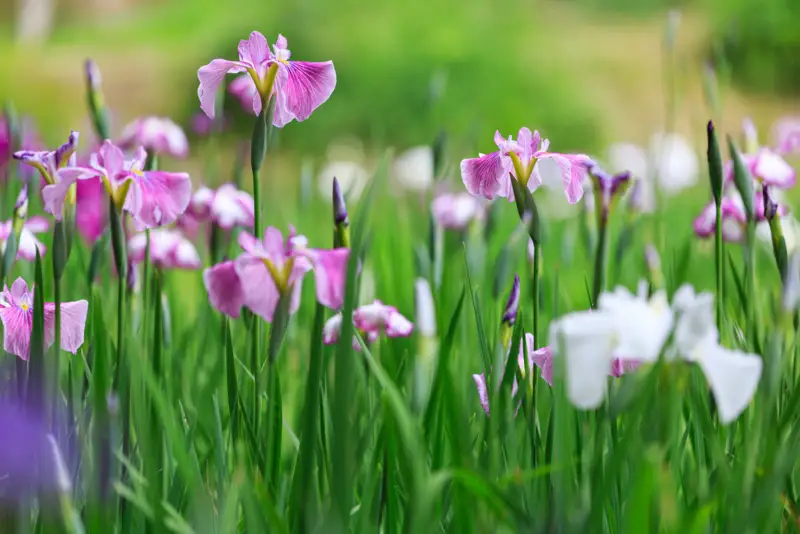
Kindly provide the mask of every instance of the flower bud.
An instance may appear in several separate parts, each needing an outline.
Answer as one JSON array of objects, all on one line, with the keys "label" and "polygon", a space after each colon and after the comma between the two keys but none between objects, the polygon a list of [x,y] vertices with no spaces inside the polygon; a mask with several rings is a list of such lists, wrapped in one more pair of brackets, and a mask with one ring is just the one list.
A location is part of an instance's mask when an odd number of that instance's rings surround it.
[{"label": "flower bud", "polygon": [[418,278],[415,282],[416,327],[419,334],[425,337],[435,337],[437,332],[435,308],[430,286],[427,280],[423,278]]},{"label": "flower bud", "polygon": [[344,198],[337,178],[335,176],[333,179],[332,198],[333,208],[334,224],[337,225],[343,224],[345,226],[349,225],[349,220]]},{"label": "flower bud", "polygon": [[501,324],[513,327],[516,321],[518,311],[520,294],[520,281],[519,276],[515,274],[513,283],[504,311],[501,322]]},{"label": "flower bud", "polygon": [[751,118],[747,116],[743,121],[744,148],[746,153],[754,153],[758,151],[758,136],[756,127]]},{"label": "flower bud", "polygon": [[27,218],[28,212],[28,185],[24,184],[20,192],[17,197],[14,208],[13,217],[16,225],[16,221],[20,221],[24,222]]},{"label": "flower bud", "polygon": [[774,219],[777,214],[778,210],[778,206],[777,202],[773,198],[770,189],[767,185],[764,185],[762,189],[763,202],[764,208],[764,216],[766,220],[770,222]]}]

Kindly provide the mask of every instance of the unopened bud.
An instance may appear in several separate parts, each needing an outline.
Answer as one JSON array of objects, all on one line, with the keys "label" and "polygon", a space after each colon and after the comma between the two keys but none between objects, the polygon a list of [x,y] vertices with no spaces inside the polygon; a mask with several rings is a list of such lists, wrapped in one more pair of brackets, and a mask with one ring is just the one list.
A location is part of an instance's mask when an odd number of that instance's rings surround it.
[{"label": "unopened bud", "polygon": [[66,165],[74,165],[75,162],[73,157],[76,153],[79,137],[79,132],[72,130],[69,136],[68,141],[59,147],[55,152],[55,164],[56,168],[64,167]]},{"label": "unopened bud", "polygon": [[768,186],[764,185],[762,191],[764,210],[764,216],[766,220],[771,222],[777,214],[778,210],[778,204],[773,198],[771,194],[770,190]]},{"label": "unopened bud", "polygon": [[752,154],[758,151],[758,136],[756,127],[751,118],[747,117],[743,121],[744,148],[746,153]]},{"label": "unopened bud", "polygon": [[518,311],[520,294],[520,281],[519,276],[515,273],[514,280],[502,318],[501,324],[509,326],[513,326],[516,321]]},{"label": "unopened bud", "polygon": [[23,221],[27,219],[28,209],[28,186],[26,182],[23,186],[20,192],[17,197],[14,208],[13,215],[15,221],[19,220]]},{"label": "unopened bud", "polygon": [[97,92],[101,90],[102,82],[102,78],[101,73],[96,63],[92,59],[88,58],[85,62],[85,74],[87,83],[87,87],[89,90]]},{"label": "unopened bud", "polygon": [[335,176],[333,179],[332,198],[334,222],[337,226],[342,224],[346,226],[349,224],[348,214],[344,198],[338,180]]}]

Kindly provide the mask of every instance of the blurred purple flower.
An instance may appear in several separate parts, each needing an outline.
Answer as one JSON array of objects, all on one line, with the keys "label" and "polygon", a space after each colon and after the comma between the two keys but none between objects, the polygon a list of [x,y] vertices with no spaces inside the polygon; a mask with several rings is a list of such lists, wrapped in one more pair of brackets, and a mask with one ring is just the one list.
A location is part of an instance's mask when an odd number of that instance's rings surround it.
[{"label": "blurred purple flower", "polygon": [[773,133],[775,146],[775,150],[780,154],[784,154],[788,155],[800,153],[800,117],[784,117],[776,121],[773,127]]},{"label": "blurred purple flower", "polygon": [[[35,234],[46,233],[49,228],[49,223],[47,219],[43,217],[33,217],[25,221],[19,237],[17,259],[23,259],[27,261],[35,261],[37,247],[41,256],[45,255],[46,247],[37,238]],[[9,238],[13,232],[13,220],[0,222],[0,252],[4,252]]]},{"label": "blurred purple flower", "polygon": [[464,230],[473,220],[478,219],[484,214],[484,209],[483,205],[479,199],[467,193],[461,193],[455,194],[445,193],[437,196],[431,203],[431,213],[436,223],[440,226],[446,229],[457,230]]},{"label": "blurred purple flower", "polygon": [[272,97],[276,98],[273,124],[279,128],[293,120],[302,121],[308,118],[312,112],[329,98],[336,86],[336,73],[332,62],[308,62],[290,61],[291,54],[286,38],[280,34],[271,52],[266,37],[254,30],[248,40],[239,41],[239,61],[216,59],[198,70],[199,87],[198,92],[201,108],[210,118],[214,117],[215,94],[224,76],[229,73],[245,73],[231,84],[231,89],[242,102],[245,110],[257,115],[261,112],[262,107]]},{"label": "blurred purple flower", "polygon": [[160,117],[151,116],[139,118],[127,125],[123,130],[121,138],[117,144],[122,148],[128,150],[141,146],[160,155],[168,155],[179,158],[184,158],[188,155],[189,147],[187,138],[181,127],[169,119]]},{"label": "blurred purple flower", "polygon": [[230,230],[236,227],[252,228],[254,221],[254,202],[251,195],[238,189],[232,184],[227,183],[222,185],[215,190],[202,186],[194,192],[182,220],[188,216],[197,222],[212,221],[225,230]]},{"label": "blurred purple flower", "polygon": [[[742,155],[743,160],[755,181],[761,184],[782,189],[792,188],[796,182],[796,172],[783,158],[780,154],[767,147],[758,147],[755,139],[753,151]],[[727,161],[724,167],[725,183],[732,183],[734,178],[733,161]],[[749,141],[753,143],[753,138]],[[749,135],[753,135],[752,131]]]},{"label": "blurred purple flower", "polygon": [[583,195],[582,183],[587,173],[587,167],[591,161],[587,156],[580,154],[563,154],[549,151],[549,141],[542,138],[538,131],[531,132],[526,126],[518,131],[517,141],[510,136],[506,140],[497,130],[494,140],[499,150],[488,154],[480,154],[478,158],[463,159],[461,163],[462,180],[470,194],[492,200],[496,195],[513,201],[514,196],[509,174],[533,191],[543,182],[536,164],[540,159],[552,159],[558,165],[568,201],[572,204],[577,203]]},{"label": "blurred purple flower", "polygon": [[[747,215],[740,196],[737,193],[722,197],[721,206],[721,232],[724,241],[737,243],[744,239],[747,220]],[[693,226],[695,234],[699,237],[706,238],[714,236],[716,231],[716,204],[712,201],[706,205],[698,216],[694,219]],[[763,196],[760,191],[753,195],[755,222],[761,222],[766,220],[766,216]],[[778,204],[776,214],[784,215],[789,212],[785,205]]]},{"label": "blurred purple flower", "polygon": [[[200,258],[193,244],[182,235],[180,231],[169,229],[155,229],[150,232],[150,246],[149,255],[152,262],[156,267],[164,269],[199,269],[202,265]],[[147,236],[143,233],[139,233],[130,238],[128,242],[128,253],[129,261],[136,263],[144,261],[147,241]]]},{"label": "blurred purple flower", "polygon": [[343,248],[326,250],[307,248],[307,238],[295,234],[294,228],[290,227],[289,237],[285,241],[280,231],[272,226],[265,230],[263,241],[248,233],[239,233],[238,242],[245,252],[234,261],[226,261],[205,270],[203,276],[210,303],[216,309],[229,316],[238,318],[242,305],[271,323],[281,295],[290,295],[289,313],[294,313],[299,309],[302,279],[309,270],[314,271],[317,300],[326,307],[337,310],[343,305],[345,278],[349,249]]},{"label": "blurred purple flower", "polygon": [[[210,135],[214,128],[215,120],[208,117],[205,113],[201,111],[194,114],[191,119],[191,129],[194,134],[198,136],[203,137]],[[221,122],[220,128],[224,128],[226,122],[223,118]]]},{"label": "blurred purple flower", "polygon": [[[24,360],[28,360],[33,319],[34,289],[29,290],[26,282],[21,278],[16,278],[10,289],[6,286],[0,294],[0,316],[4,329],[4,349]],[[85,300],[61,303],[61,348],[75,354],[84,341],[84,330],[89,303]],[[51,303],[44,303],[44,318],[45,348],[49,348],[53,344],[55,335],[55,305]]]},{"label": "blurred purple flower", "polygon": [[[378,299],[369,304],[354,309],[353,318],[354,325],[367,343],[375,343],[381,334],[391,338],[398,337],[409,337],[415,326],[395,308],[384,304]],[[342,314],[338,313],[326,321],[323,331],[323,340],[326,345],[335,344],[340,338],[342,322]],[[353,349],[359,352],[362,348],[354,336],[352,343]]]}]

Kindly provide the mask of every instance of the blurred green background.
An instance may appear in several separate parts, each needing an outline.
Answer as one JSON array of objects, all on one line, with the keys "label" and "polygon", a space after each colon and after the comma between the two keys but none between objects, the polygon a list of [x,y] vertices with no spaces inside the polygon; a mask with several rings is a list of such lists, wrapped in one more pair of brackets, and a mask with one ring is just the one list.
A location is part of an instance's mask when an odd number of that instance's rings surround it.
[{"label": "blurred green background", "polygon": [[[0,46],[0,99],[11,99],[22,114],[32,115],[48,143],[58,142],[69,127],[89,132],[83,95],[82,62],[91,55],[101,67],[116,134],[128,120],[140,115],[164,114],[185,125],[198,109],[196,69],[215,57],[235,58],[237,41],[258,28],[272,43],[279,32],[286,35],[295,59],[335,61],[339,81],[332,99],[314,114],[311,128],[293,122],[282,131],[282,145],[295,153],[318,154],[331,140],[344,135],[357,136],[369,147],[393,146],[399,149],[431,142],[441,128],[447,131],[461,154],[489,148],[494,129],[510,133],[525,124],[544,130],[559,151],[579,150],[596,153],[613,141],[645,142],[652,133],[666,128],[663,40],[668,9],[679,7],[682,15],[674,52],[676,101],[674,129],[699,141],[709,113],[703,99],[702,67],[711,57],[726,59],[722,72],[724,122],[731,131],[749,114],[764,132],[776,117],[797,110],[800,85],[800,4],[795,0],[549,0],[545,1],[409,0],[391,2],[298,0],[283,2],[252,0],[53,0],[53,28],[39,39],[20,39],[19,9],[30,0],[0,0]],[[232,121],[244,130],[252,123],[231,99],[228,104]]]}]

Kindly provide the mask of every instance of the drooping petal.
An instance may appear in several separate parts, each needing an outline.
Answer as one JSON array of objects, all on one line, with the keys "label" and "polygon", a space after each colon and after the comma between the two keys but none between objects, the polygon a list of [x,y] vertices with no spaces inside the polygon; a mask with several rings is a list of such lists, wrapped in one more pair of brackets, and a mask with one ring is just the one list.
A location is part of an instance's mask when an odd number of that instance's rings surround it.
[{"label": "drooping petal", "polygon": [[34,216],[27,219],[24,224],[24,228],[28,230],[33,233],[43,233],[48,231],[50,226],[47,218],[40,216]]},{"label": "drooping petal", "polygon": [[708,381],[715,399],[721,422],[725,424],[733,422],[747,406],[754,396],[761,375],[763,362],[759,356],[731,350],[719,346],[714,338],[709,337],[697,349],[697,361]]},{"label": "drooping petal", "polygon": [[541,372],[541,376],[551,387],[553,383],[553,357],[551,347],[544,347],[534,351],[532,343],[529,346],[530,359],[533,364],[540,368]]},{"label": "drooping petal", "polygon": [[76,225],[79,232],[89,244],[93,244],[103,233],[108,224],[108,203],[104,187],[100,178],[95,176],[87,179],[79,180],[77,184],[77,198],[75,216]]},{"label": "drooping petal", "polygon": [[328,345],[334,344],[339,340],[342,323],[342,313],[337,313],[325,322],[323,330],[323,344]]},{"label": "drooping petal", "polygon": [[[84,341],[85,326],[88,310],[88,302],[84,300],[72,302],[66,302],[61,304],[61,349],[75,354]],[[44,303],[45,346],[50,347],[55,341],[55,303]]]},{"label": "drooping petal", "polygon": [[[599,299],[599,310],[609,314],[613,318],[616,338],[615,356],[625,360],[633,360],[651,362],[657,359],[670,333],[673,323],[673,315],[664,291],[657,292],[649,301],[633,294],[621,287],[612,292],[603,293]],[[611,362],[609,361],[606,370],[607,374]]]},{"label": "drooping petal", "polygon": [[487,415],[489,415],[489,411],[488,394],[487,386],[484,374],[473,374],[472,377],[475,382],[481,406]]},{"label": "drooping petal", "polygon": [[255,114],[256,107],[254,103],[257,99],[260,105],[261,98],[253,78],[248,74],[241,74],[232,80],[228,85],[228,92],[234,96],[239,102],[243,110],[248,113]]},{"label": "drooping petal", "polygon": [[462,180],[467,190],[470,194],[492,200],[496,195],[501,195],[508,189],[504,185],[504,181],[509,181],[508,170],[498,151],[475,158],[461,160],[461,168]]},{"label": "drooping petal", "polygon": [[235,263],[236,271],[241,281],[241,288],[243,296],[243,304],[254,313],[271,323],[280,298],[280,293],[272,277],[261,259],[250,255],[243,255]]},{"label": "drooping petal", "polygon": [[36,250],[38,249],[41,256],[44,256],[47,250],[43,243],[37,239],[31,231],[24,227],[23,226],[18,247],[17,257],[29,261],[35,261],[36,257]]},{"label": "drooping petal", "polygon": [[551,326],[549,337],[551,345],[565,362],[567,394],[571,402],[580,409],[594,409],[602,403],[606,387],[607,376],[610,369],[617,333],[614,319],[609,313],[596,312],[579,312],[566,315]]},{"label": "drooping petal", "polygon": [[11,305],[9,306],[0,306],[0,319],[3,323],[4,335],[4,348],[6,352],[16,355],[24,360],[28,360],[29,354],[30,337],[32,331],[33,309],[23,310],[16,306]]},{"label": "drooping petal", "polygon": [[48,213],[52,214],[57,221],[61,220],[63,216],[63,208],[70,186],[80,179],[89,177],[85,169],[74,167],[70,168],[59,169],[57,172],[59,178],[54,184],[45,186],[42,191],[42,197],[45,209]]},{"label": "drooping petal", "polygon": [[582,183],[588,174],[587,167],[593,161],[587,156],[579,154],[562,154],[549,152],[547,153],[537,153],[536,157],[540,159],[553,159],[558,165],[561,171],[564,188],[567,199],[570,204],[574,204],[578,202],[583,195]]},{"label": "drooping petal", "polygon": [[204,270],[203,279],[210,303],[217,310],[233,318],[238,318],[244,302],[244,295],[240,279],[233,261],[227,261]]},{"label": "drooping petal", "polygon": [[673,307],[676,312],[677,318],[674,336],[675,347],[686,356],[691,355],[696,346],[710,337],[716,341],[718,337],[716,326],[714,307],[714,295],[708,292],[696,293],[691,285],[685,284],[679,288],[673,297]]},{"label": "drooping petal", "polygon": [[185,211],[191,197],[191,183],[188,174],[154,171],[135,175],[131,190],[136,189],[138,194],[138,201],[129,191],[124,208],[132,214],[137,227],[140,231],[149,228],[153,228],[172,223]]},{"label": "drooping petal", "polygon": [[345,289],[349,251],[348,247],[329,250],[315,249],[311,258],[314,272],[317,300],[326,307],[335,310],[340,310],[344,303]]},{"label": "drooping petal", "polygon": [[201,109],[205,112],[208,117],[213,119],[215,115],[215,102],[217,90],[224,77],[228,73],[237,73],[245,71],[245,67],[242,63],[220,59],[215,59],[198,70],[198,81],[199,79],[198,93]]},{"label": "drooping petal", "polygon": [[292,119],[299,121],[306,120],[314,110],[324,103],[331,96],[336,84],[336,73],[332,62],[308,62],[290,61],[279,63],[279,72],[277,76],[277,92],[282,94],[286,98],[276,100],[276,108],[273,124],[278,127],[282,127]]}]

